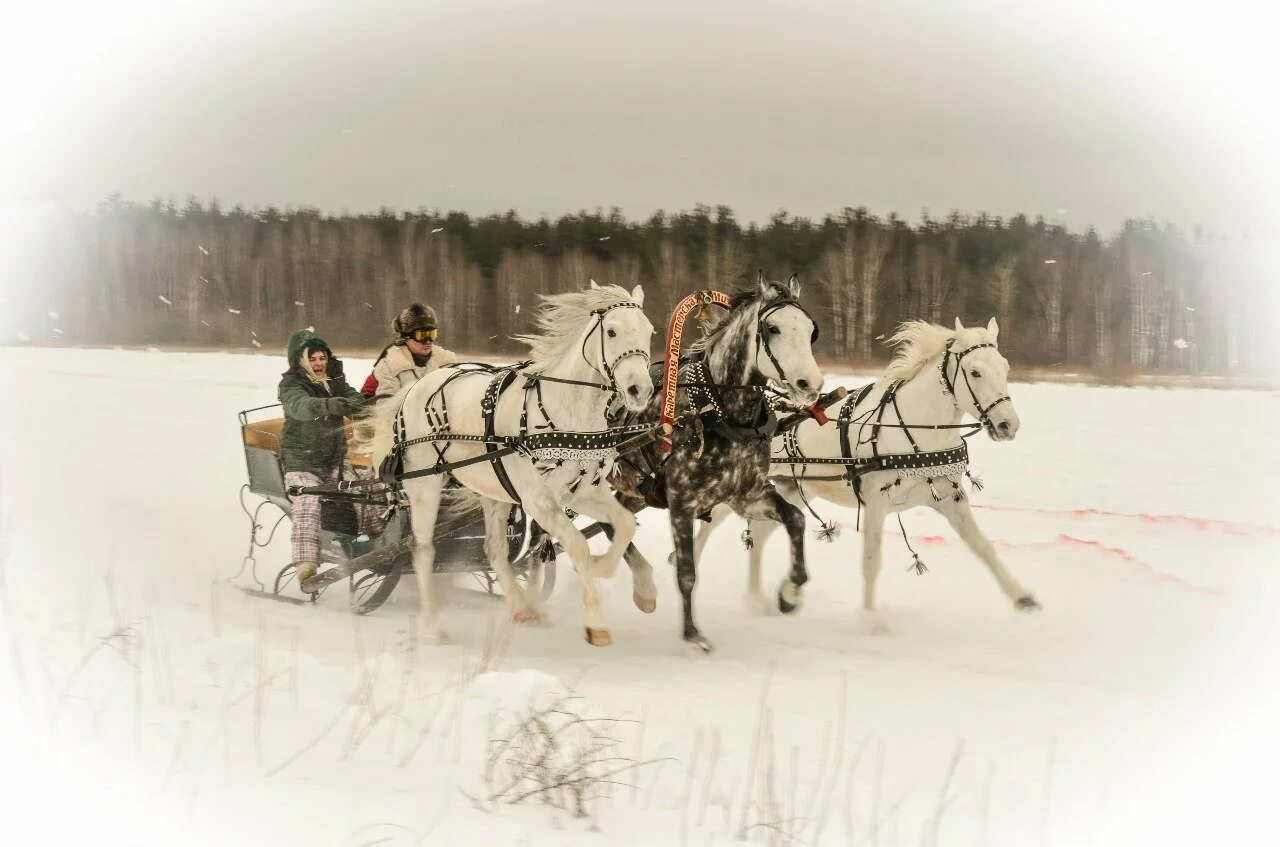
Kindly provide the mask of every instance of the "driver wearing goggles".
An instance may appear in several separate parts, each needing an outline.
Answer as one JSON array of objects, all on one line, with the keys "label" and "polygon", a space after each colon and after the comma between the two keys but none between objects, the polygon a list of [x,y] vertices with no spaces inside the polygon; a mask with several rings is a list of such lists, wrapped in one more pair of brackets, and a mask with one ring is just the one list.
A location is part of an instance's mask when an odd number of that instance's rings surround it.
[{"label": "driver wearing goggles", "polygon": [[459,360],[455,353],[435,344],[439,333],[436,313],[431,307],[421,304],[412,304],[400,312],[392,324],[397,336],[381,353],[375,362],[373,370],[361,390],[366,396],[378,399],[391,396],[433,370],[453,364]]}]

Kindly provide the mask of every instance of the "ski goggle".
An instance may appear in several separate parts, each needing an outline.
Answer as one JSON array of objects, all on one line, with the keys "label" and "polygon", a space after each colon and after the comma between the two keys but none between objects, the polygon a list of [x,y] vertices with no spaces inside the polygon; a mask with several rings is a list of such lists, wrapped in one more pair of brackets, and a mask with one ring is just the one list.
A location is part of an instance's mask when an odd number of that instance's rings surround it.
[{"label": "ski goggle", "polygon": [[428,341],[434,342],[438,336],[438,329],[433,327],[431,328],[420,328],[414,330],[406,336],[420,343]]}]

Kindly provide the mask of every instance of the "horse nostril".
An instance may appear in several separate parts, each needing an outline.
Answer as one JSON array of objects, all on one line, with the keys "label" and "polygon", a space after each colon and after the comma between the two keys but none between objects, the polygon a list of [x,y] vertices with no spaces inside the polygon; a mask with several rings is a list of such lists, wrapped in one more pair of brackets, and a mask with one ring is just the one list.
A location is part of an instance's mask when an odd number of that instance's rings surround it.
[{"label": "horse nostril", "polygon": [[809,390],[810,384],[808,380],[803,379],[799,379],[796,383],[798,388],[805,391]]},{"label": "horse nostril", "polygon": [[631,385],[627,390],[628,395],[636,399],[639,395],[639,387],[635,385]]},{"label": "horse nostril", "polygon": [[1008,434],[1010,428],[1010,424],[1006,421],[1002,421],[997,425],[997,429],[1003,434]]}]

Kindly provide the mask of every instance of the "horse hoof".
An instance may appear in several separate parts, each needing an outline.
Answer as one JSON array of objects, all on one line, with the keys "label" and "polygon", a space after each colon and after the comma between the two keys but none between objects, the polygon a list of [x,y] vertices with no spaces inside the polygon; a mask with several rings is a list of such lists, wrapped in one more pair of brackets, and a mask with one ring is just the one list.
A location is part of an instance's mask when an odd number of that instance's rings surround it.
[{"label": "horse hoof", "polygon": [[586,627],[586,639],[589,644],[596,647],[607,647],[612,645],[613,641],[610,632],[605,629],[594,629],[590,627]]},{"label": "horse hoof", "polygon": [[[799,608],[800,602],[799,591],[788,583],[785,583],[778,591],[778,607],[782,614],[789,615],[793,613]],[[792,599],[788,601],[787,594],[791,594]]]},{"label": "horse hoof", "polygon": [[713,652],[713,646],[710,641],[700,634],[685,637],[685,641],[690,645],[700,651],[700,655],[707,655]]},{"label": "horse hoof", "polygon": [[1042,605],[1031,595],[1027,595],[1018,599],[1015,603],[1015,608],[1019,611],[1025,613],[1039,611],[1042,609]]},{"label": "horse hoof", "polygon": [[541,623],[541,617],[537,610],[529,608],[525,608],[513,612],[513,620],[518,624],[537,625]]},{"label": "horse hoof", "polygon": [[638,594],[633,593],[633,602],[639,610],[646,614],[650,614],[654,612],[656,608],[656,597],[643,597]]}]

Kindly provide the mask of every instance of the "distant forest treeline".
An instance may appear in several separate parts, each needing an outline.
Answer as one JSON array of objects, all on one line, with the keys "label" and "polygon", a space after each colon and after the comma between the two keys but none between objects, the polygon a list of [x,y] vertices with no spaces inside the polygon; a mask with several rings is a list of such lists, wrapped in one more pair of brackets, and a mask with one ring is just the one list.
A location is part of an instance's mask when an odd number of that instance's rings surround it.
[{"label": "distant forest treeline", "polygon": [[1123,371],[1227,374],[1265,370],[1274,358],[1266,283],[1238,246],[1192,238],[1171,227],[1131,220],[1114,237],[1074,233],[1042,219],[953,215],[914,224],[852,208],[816,221],[779,213],[763,225],[741,225],[726,207],[704,207],[634,222],[615,210],[525,222],[513,212],[485,217],[423,211],[334,216],[309,209],[222,210],[216,202],[134,204],[113,196],[91,213],[63,213],[11,320],[11,329],[37,341],[120,344],[160,343],[281,349],[290,330],[312,324],[339,350],[385,344],[393,315],[409,301],[429,302],[442,316],[441,343],[460,352],[516,354],[523,348],[508,337],[530,329],[537,294],[575,289],[590,280],[645,286],[647,312],[658,327],[680,297],[697,288],[733,289],[752,283],[759,267],[772,279],[799,273],[805,302],[822,326],[820,355],[866,363],[888,355],[880,340],[904,318],[979,323],[994,315],[1001,324],[1000,346],[1015,364]]}]

